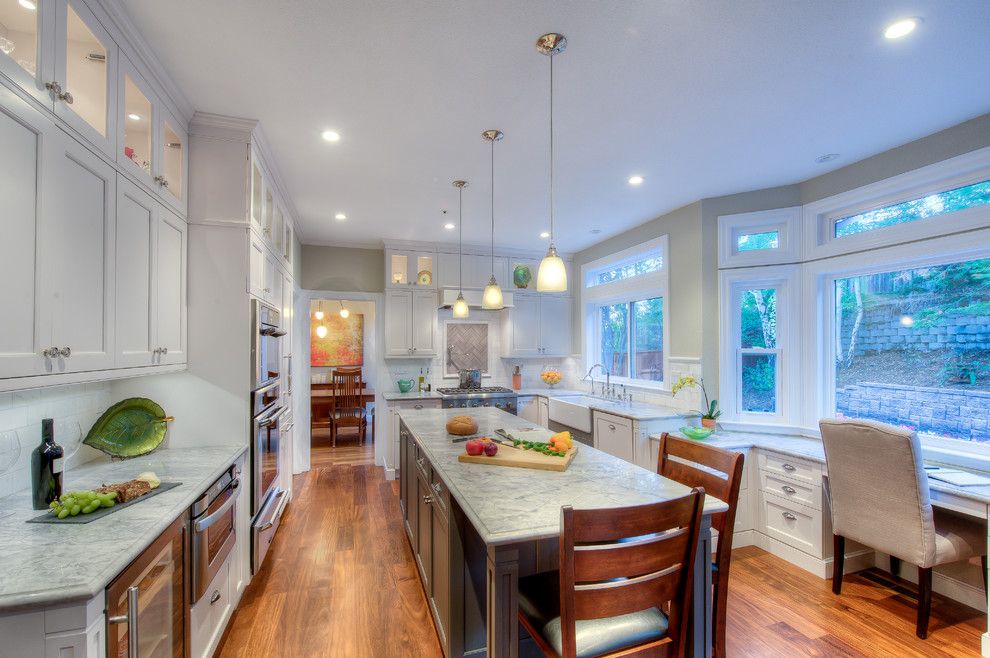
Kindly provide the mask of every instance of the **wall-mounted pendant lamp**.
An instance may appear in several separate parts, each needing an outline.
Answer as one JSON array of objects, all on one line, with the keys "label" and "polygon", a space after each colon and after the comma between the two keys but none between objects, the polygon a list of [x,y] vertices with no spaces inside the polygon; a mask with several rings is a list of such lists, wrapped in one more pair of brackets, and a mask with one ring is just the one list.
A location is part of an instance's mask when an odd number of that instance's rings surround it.
[{"label": "wall-mounted pendant lamp", "polygon": [[491,277],[483,292],[482,308],[489,310],[500,310],[504,308],[503,295],[495,276],[494,267],[494,236],[495,232],[494,217],[494,146],[496,141],[500,141],[505,135],[500,131],[494,129],[483,131],[482,137],[491,143],[491,264],[492,268]]},{"label": "wall-mounted pendant lamp", "polygon": [[325,315],[322,309],[322,302],[318,302],[317,310],[313,313],[314,318],[318,321],[322,321]]},{"label": "wall-mounted pendant lamp", "polygon": [[469,315],[469,307],[463,296],[462,266],[463,256],[462,252],[463,242],[463,189],[467,186],[467,182],[462,180],[454,180],[453,185],[458,188],[459,200],[459,214],[458,218],[459,234],[459,294],[452,307],[453,317],[458,318],[467,318]]},{"label": "wall-mounted pendant lamp", "polygon": [[325,338],[328,332],[328,329],[323,321],[325,314],[323,310],[323,302],[322,300],[318,302],[318,308],[314,316],[320,323],[315,330],[316,334],[320,339]]},{"label": "wall-mounted pendant lamp", "polygon": [[345,319],[349,317],[350,311],[343,305],[343,301],[340,299],[340,307],[339,313],[340,317]]},{"label": "wall-mounted pendant lamp", "polygon": [[554,240],[554,139],[553,116],[553,62],[554,56],[564,51],[568,42],[563,35],[556,33],[543,34],[537,41],[536,46],[539,52],[549,57],[550,63],[550,110],[549,114],[550,154],[549,176],[550,186],[550,244],[546,255],[540,263],[537,279],[537,291],[542,292],[565,292],[567,288],[567,275],[564,263],[557,253]]}]

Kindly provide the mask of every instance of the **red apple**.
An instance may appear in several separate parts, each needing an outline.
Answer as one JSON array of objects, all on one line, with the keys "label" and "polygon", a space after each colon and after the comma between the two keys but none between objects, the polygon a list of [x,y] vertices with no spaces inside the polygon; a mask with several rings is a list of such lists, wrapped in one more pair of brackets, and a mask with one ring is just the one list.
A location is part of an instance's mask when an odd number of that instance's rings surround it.
[{"label": "red apple", "polygon": [[493,442],[486,442],[484,445],[484,452],[486,456],[492,457],[496,455],[498,451],[498,445]]},{"label": "red apple", "polygon": [[484,443],[477,439],[472,439],[467,442],[465,446],[466,451],[468,455],[474,456],[478,456],[482,454],[485,450]]}]

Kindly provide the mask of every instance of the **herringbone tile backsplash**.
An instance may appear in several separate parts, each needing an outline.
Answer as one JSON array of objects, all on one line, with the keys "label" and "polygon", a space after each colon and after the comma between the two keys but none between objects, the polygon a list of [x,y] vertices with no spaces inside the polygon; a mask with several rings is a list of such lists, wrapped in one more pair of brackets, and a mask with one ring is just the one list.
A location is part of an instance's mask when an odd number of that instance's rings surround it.
[{"label": "herringbone tile backsplash", "polygon": [[487,374],[489,370],[489,325],[485,323],[451,323],[446,325],[447,334],[446,339],[447,351],[445,361],[445,373],[450,375],[457,374],[460,369],[477,369]]}]

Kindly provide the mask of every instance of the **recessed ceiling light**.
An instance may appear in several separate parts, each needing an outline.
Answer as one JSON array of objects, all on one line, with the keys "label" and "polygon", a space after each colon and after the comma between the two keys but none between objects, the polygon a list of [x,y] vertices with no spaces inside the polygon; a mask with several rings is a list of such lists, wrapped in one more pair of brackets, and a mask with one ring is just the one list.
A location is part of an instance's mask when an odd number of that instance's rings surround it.
[{"label": "recessed ceiling light", "polygon": [[644,180],[642,176],[634,175],[629,178],[628,181],[629,185],[636,186],[642,184]]},{"label": "recessed ceiling light", "polygon": [[896,39],[901,38],[911,33],[917,26],[918,18],[906,18],[897,21],[886,27],[884,31],[884,36],[888,39]]},{"label": "recessed ceiling light", "polygon": [[443,225],[444,229],[449,230],[454,230],[456,227],[454,223],[452,223],[448,222]]},{"label": "recessed ceiling light", "polygon": [[128,118],[134,121],[138,121],[141,120],[141,116],[135,113],[130,113],[129,115],[128,113]]},{"label": "recessed ceiling light", "polygon": [[338,213],[336,214],[335,215],[335,219],[338,221],[343,221],[347,219],[347,218],[346,214],[342,213]]},{"label": "recessed ceiling light", "polygon": [[32,0],[18,0],[20,6],[28,10],[32,10],[32,11],[37,9],[37,4]]},{"label": "recessed ceiling light", "polygon": [[329,142],[336,142],[340,140],[340,134],[332,130],[327,130],[322,133],[322,138]]},{"label": "recessed ceiling light", "polygon": [[820,164],[829,162],[834,160],[839,157],[839,153],[827,153],[819,156],[815,158],[815,162]]},{"label": "recessed ceiling light", "polygon": [[550,233],[547,231],[543,231],[545,232],[541,232],[539,237],[543,239],[547,239],[550,237]]}]

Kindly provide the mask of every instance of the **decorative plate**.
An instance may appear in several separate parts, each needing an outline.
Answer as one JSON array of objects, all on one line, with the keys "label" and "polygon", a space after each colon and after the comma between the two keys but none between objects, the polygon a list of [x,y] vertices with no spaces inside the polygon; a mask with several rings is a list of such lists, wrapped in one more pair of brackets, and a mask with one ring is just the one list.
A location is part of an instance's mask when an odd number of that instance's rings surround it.
[{"label": "decorative plate", "polygon": [[173,417],[167,416],[161,406],[147,398],[128,398],[112,406],[104,412],[91,428],[83,443],[115,457],[134,457],[146,454],[158,448],[166,436],[167,423],[172,421]]},{"label": "decorative plate", "polygon": [[417,279],[418,285],[426,286],[431,285],[432,281],[432,273],[427,270],[421,270],[417,275]]},{"label": "decorative plate", "polygon": [[532,279],[532,273],[529,266],[520,264],[515,267],[513,271],[513,281],[516,287],[522,289],[526,289],[531,281]]}]

